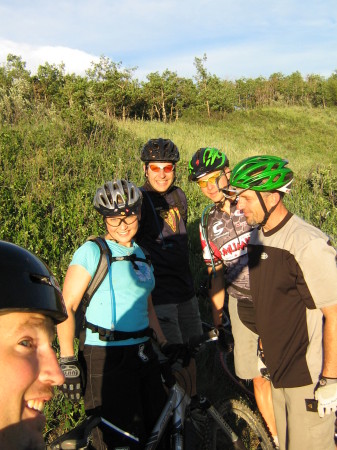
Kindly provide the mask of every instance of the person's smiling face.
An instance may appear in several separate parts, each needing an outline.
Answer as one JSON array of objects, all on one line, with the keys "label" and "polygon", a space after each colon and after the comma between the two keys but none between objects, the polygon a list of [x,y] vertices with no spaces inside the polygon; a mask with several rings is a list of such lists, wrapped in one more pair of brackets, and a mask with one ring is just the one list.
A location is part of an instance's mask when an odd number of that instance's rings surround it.
[{"label": "person's smiling face", "polygon": [[107,217],[105,220],[107,233],[106,239],[111,239],[117,242],[118,244],[129,247],[131,246],[131,242],[133,238],[136,234],[138,229],[139,218],[140,214],[136,215]]},{"label": "person's smiling face", "polygon": [[[223,199],[224,195],[219,189],[219,188],[227,188],[228,182],[226,175],[223,171],[214,171],[198,179],[197,182],[203,194],[215,203],[219,202]],[[218,182],[218,188],[216,183],[216,179]]]},{"label": "person's smiling face", "polygon": [[[63,373],[59,367],[55,353],[52,347],[52,342],[54,335],[54,326],[52,320],[39,313],[13,312],[11,313],[0,314],[0,402],[1,406],[0,419],[0,447],[20,449],[32,448],[36,449],[45,448],[42,434],[45,424],[45,418],[43,411],[45,403],[53,397],[53,386],[62,384],[64,380]],[[10,447],[5,447],[6,436],[10,436],[12,443]]]},{"label": "person's smiling face", "polygon": [[163,162],[158,161],[149,163],[147,166],[144,166],[145,173],[152,188],[158,192],[163,193],[167,191],[170,188],[174,181],[175,173],[175,165],[170,162]]}]

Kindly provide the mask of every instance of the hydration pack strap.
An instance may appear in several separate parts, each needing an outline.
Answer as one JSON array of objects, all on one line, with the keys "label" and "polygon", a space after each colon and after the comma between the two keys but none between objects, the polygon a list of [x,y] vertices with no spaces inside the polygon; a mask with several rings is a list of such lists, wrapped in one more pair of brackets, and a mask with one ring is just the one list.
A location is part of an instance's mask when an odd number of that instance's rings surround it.
[{"label": "hydration pack strap", "polygon": [[115,257],[111,257],[110,260],[111,264],[112,262],[121,261],[129,261],[132,263],[133,267],[135,270],[139,270],[139,268],[136,262],[143,262],[149,265],[151,265],[151,261],[149,257],[143,258],[141,258],[137,256],[134,254],[130,255],[127,255]]},{"label": "hydration pack strap", "polygon": [[85,321],[85,326],[93,332],[99,334],[99,339],[103,341],[109,341],[107,342],[116,341],[120,341],[133,338],[133,339],[145,337],[153,337],[153,330],[149,327],[138,331],[128,332],[107,329],[93,324],[89,322]]},{"label": "hydration pack strap", "polygon": [[157,214],[153,203],[148,193],[144,188],[140,188],[141,192],[144,194],[148,201],[152,209],[156,224],[159,234],[162,244],[163,249],[165,249],[169,247],[171,247],[172,244],[166,244],[161,228]]}]

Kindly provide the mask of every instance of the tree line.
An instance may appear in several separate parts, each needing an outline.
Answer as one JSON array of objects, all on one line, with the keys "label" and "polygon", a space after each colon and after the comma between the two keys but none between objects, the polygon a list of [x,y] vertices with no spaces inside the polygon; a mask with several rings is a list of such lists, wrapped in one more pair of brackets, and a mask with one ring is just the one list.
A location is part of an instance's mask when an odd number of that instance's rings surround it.
[{"label": "tree line", "polygon": [[78,116],[96,119],[102,117],[125,119],[157,120],[167,122],[190,116],[196,113],[209,118],[220,118],[238,109],[248,110],[260,107],[273,106],[305,106],[326,108],[337,105],[337,70],[328,78],[314,74],[303,77],[298,71],[286,76],[281,73],[274,73],[268,78],[243,78],[233,81],[224,80],[215,75],[209,73],[206,67],[207,57],[205,53],[202,58],[195,57],[194,64],[196,72],[193,78],[179,77],[176,72],[166,70],[162,73],[154,72],[147,75],[145,81],[139,81],[134,75],[136,68],[123,68],[121,63],[117,63],[102,55],[98,63],[92,63],[84,76],[73,74],[66,74],[64,64],[56,65],[47,63],[39,66],[36,74],[32,75],[26,68],[26,64],[19,55],[7,54],[6,63],[0,64],[0,123],[14,124],[32,115],[56,112],[73,117]]}]

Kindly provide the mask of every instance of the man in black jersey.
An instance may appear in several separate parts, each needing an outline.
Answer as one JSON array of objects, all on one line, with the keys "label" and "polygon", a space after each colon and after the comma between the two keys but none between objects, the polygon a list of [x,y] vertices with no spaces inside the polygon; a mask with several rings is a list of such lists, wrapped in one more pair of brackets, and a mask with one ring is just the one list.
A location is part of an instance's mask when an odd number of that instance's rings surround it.
[{"label": "man in black jersey", "polygon": [[[283,202],[283,195],[289,192],[294,173],[287,167],[288,161],[281,158],[266,155],[247,158],[236,165],[231,173],[230,182],[239,196],[238,207],[244,214],[249,225],[257,226],[252,233],[248,246],[248,261],[251,292],[254,306],[256,327],[262,342],[265,359],[271,378],[274,409],[281,450],[335,450],[334,437],[335,413],[337,406],[337,291],[336,251],[325,234],[288,211]],[[318,414],[311,411],[314,396],[317,400]]]},{"label": "man in black jersey", "polygon": [[[221,330],[223,309],[226,293],[229,297],[228,304],[234,340],[234,355],[235,369],[237,376],[243,379],[253,379],[256,402],[277,444],[277,434],[272,403],[270,383],[266,378],[262,377],[258,366],[259,360],[257,354],[258,336],[255,328],[253,306],[250,291],[249,281],[247,247],[252,229],[246,222],[244,215],[236,209],[235,195],[231,194],[228,184],[229,174],[229,161],[224,153],[215,148],[200,148],[192,157],[189,164],[189,177],[199,185],[203,194],[213,202],[213,207],[207,208],[208,214],[204,215],[207,219],[201,226],[201,241],[204,259],[211,277],[211,286],[209,292],[212,305],[213,324]],[[247,325],[243,325],[243,319]]]},{"label": "man in black jersey", "polygon": [[[187,232],[187,203],[185,194],[180,188],[174,185],[176,165],[180,158],[178,148],[171,140],[159,138],[150,140],[142,147],[141,154],[146,181],[142,187],[143,199],[140,226],[136,238],[137,243],[149,252],[154,269],[155,287],[152,293],[152,301],[163,332],[169,343],[180,344],[187,341],[190,337],[202,334],[202,329],[197,299],[189,263],[188,239]],[[195,363],[193,359],[187,371],[179,366],[175,367],[184,378],[183,385],[193,397],[196,392],[196,372]]]}]

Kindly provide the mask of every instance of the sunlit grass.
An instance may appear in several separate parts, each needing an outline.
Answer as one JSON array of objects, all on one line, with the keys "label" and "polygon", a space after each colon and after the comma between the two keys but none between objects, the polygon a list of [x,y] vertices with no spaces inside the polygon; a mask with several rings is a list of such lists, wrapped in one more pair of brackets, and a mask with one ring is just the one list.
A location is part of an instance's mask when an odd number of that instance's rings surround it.
[{"label": "sunlit grass", "polygon": [[213,146],[222,150],[226,153],[232,165],[236,163],[243,158],[257,154],[271,154],[286,158],[294,171],[303,174],[307,174],[314,168],[320,165],[331,164],[333,168],[337,169],[337,109],[326,110],[303,108],[270,108],[261,110],[241,111],[226,115],[224,120],[219,121],[187,122],[179,121],[166,124],[155,121],[149,122],[128,120],[124,122],[117,122],[118,128],[128,131],[141,142],[146,142],[149,138],[164,137],[172,139],[178,146],[181,152],[182,160],[188,161],[192,155],[198,148],[206,146]]}]

